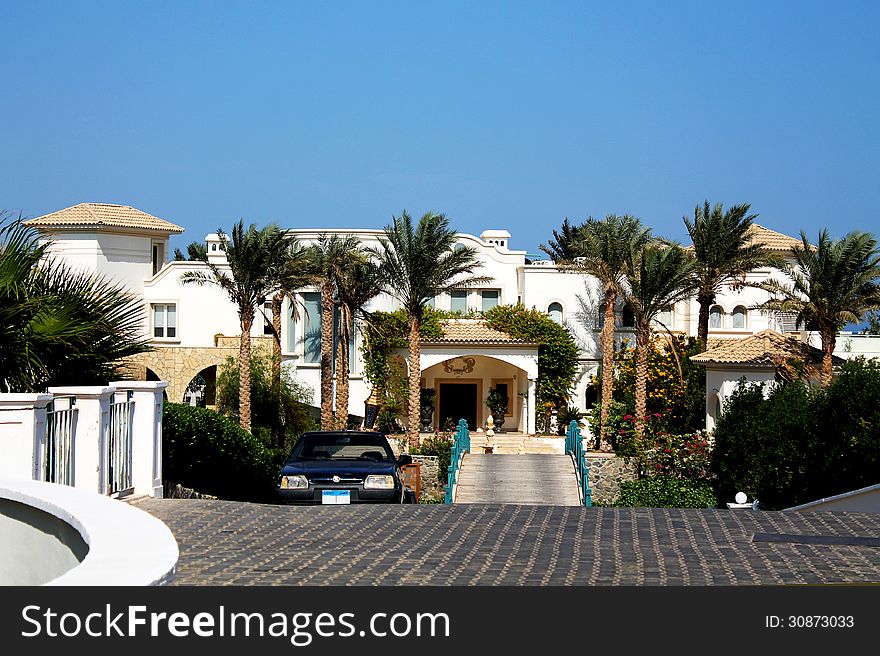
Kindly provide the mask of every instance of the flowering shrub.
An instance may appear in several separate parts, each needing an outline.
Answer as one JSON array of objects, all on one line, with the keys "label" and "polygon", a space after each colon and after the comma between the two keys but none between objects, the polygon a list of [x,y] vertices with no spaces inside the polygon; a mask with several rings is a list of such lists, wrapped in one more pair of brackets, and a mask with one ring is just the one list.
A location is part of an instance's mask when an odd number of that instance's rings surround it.
[{"label": "flowering shrub", "polygon": [[[700,351],[694,338],[676,338],[673,348],[667,337],[655,337],[652,341],[648,352],[647,387],[647,411],[652,415],[659,412],[664,416],[665,430],[683,433],[703,427],[705,420],[705,372],[703,367],[691,362],[689,356]],[[615,353],[615,380],[614,397],[628,406],[631,412],[634,407],[636,352],[634,348],[623,347]]]},{"label": "flowering shrub", "polygon": [[710,460],[711,446],[705,431],[699,431],[693,434],[683,435],[677,435],[661,432],[654,436],[653,442],[644,449],[645,464],[649,474],[669,476],[681,479],[708,479],[710,475]]}]

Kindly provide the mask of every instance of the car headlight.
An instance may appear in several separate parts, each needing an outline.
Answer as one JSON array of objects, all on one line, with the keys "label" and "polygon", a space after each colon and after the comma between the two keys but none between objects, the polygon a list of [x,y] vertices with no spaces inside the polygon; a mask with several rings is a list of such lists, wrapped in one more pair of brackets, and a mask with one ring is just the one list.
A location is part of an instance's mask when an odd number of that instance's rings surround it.
[{"label": "car headlight", "polygon": [[395,485],[394,477],[390,475],[370,475],[365,478],[364,484],[364,488],[369,489],[393,489]]},{"label": "car headlight", "polygon": [[308,489],[308,479],[303,475],[293,475],[291,476],[281,476],[279,487],[282,489]]}]

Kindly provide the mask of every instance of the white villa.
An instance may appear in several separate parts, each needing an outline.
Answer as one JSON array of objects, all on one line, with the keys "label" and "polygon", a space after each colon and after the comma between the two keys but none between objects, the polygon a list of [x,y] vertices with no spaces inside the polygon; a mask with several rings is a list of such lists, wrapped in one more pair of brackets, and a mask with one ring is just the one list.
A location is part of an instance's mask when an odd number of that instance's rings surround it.
[{"label": "white villa", "polygon": [[[195,402],[196,395],[204,395],[199,401],[212,406],[217,367],[229,355],[237,355],[239,325],[236,310],[220,288],[181,284],[181,274],[206,268],[198,261],[169,261],[169,236],[183,232],[182,227],[129,206],[93,203],[83,203],[25,222],[53,241],[52,252],[74,266],[116,279],[143,300],[149,323],[143,327],[157,351],[139,356],[140,374],[147,380],[168,380],[167,397],[172,402]],[[435,308],[464,312],[486,310],[498,304],[521,304],[539,309],[570,328],[580,345],[579,370],[571,403],[585,411],[596,402],[590,380],[601,360],[595,311],[601,292],[596,280],[559,270],[552,262],[516,249],[515,237],[505,229],[486,229],[478,235],[458,234],[458,243],[476,247],[481,264],[478,274],[492,280],[482,287],[437,296],[433,301]],[[509,397],[521,401],[510,404],[504,430],[534,433],[536,420],[535,383],[538,373],[537,346],[489,329],[481,319],[449,320],[442,340],[422,343],[421,368],[423,386],[437,389],[434,426],[450,415],[467,417],[473,428],[485,424],[488,411],[483,401],[491,386],[506,385]],[[299,317],[296,321],[286,300],[282,329],[283,363],[299,380],[315,390],[315,403],[319,396],[320,323],[320,291],[308,288],[298,291]],[[710,315],[711,338],[745,338],[761,332],[790,333],[795,330],[791,317],[763,314],[749,308],[767,298],[764,292],[747,287],[721,292]],[[726,376],[723,362],[714,364],[707,396],[707,420],[711,426],[731,385],[742,374],[743,366],[735,364]],[[361,417],[371,390],[363,375],[359,334],[351,351],[351,391],[349,413]],[[659,320],[673,332],[697,335],[698,304],[692,299]],[[799,240],[756,225],[753,238],[766,248],[785,255]],[[354,234],[367,245],[375,245],[382,230],[326,230],[290,229],[304,243],[315,241],[321,233]],[[216,233],[204,237],[209,260],[222,266],[226,259]],[[370,303],[369,310],[395,310],[394,300],[382,295]],[[272,334],[267,322],[258,319],[251,335],[255,341]],[[843,338],[838,343],[839,355],[855,352],[876,355],[869,345],[852,349],[852,336],[848,353]],[[779,276],[780,272],[767,269],[750,273],[750,281]],[[631,331],[623,310],[618,337],[625,340]],[[797,333],[800,341],[815,340],[815,336]],[[766,380],[766,370],[755,379]]]}]

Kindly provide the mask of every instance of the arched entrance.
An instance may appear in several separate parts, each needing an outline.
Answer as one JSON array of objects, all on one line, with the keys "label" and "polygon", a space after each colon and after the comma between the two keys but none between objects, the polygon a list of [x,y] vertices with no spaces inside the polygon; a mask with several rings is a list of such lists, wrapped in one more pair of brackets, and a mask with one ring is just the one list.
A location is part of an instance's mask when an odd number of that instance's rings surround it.
[{"label": "arched entrance", "polygon": [[448,357],[423,369],[421,373],[422,387],[435,389],[433,424],[434,429],[447,430],[461,419],[465,419],[471,430],[485,427],[486,421],[491,412],[485,403],[491,389],[500,390],[508,399],[507,409],[503,417],[493,417],[497,431],[511,432],[527,430],[527,416],[523,408],[529,389],[529,374],[523,369],[502,359],[490,356],[474,354]]},{"label": "arched entrance", "polygon": [[216,405],[216,390],[217,368],[216,364],[203,369],[197,374],[193,378],[188,385],[182,399],[183,403],[199,407],[212,407]]}]

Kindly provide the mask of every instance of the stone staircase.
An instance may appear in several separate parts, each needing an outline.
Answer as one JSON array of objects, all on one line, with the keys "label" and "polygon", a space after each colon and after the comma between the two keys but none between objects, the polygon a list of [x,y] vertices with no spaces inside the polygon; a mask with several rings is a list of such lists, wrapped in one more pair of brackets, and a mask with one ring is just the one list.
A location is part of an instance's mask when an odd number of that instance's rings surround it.
[{"label": "stone staircase", "polygon": [[461,504],[471,503],[537,505],[579,506],[580,502],[576,475],[572,459],[565,455],[539,453],[521,454],[485,454],[476,452],[472,443],[472,452],[464,456],[456,488],[454,503]]},{"label": "stone staircase", "polygon": [[471,444],[471,452],[475,454],[489,453],[498,454],[549,454],[564,455],[565,438],[561,436],[557,437],[528,435],[520,433],[497,433],[490,438],[483,432],[471,432],[470,436]]}]

